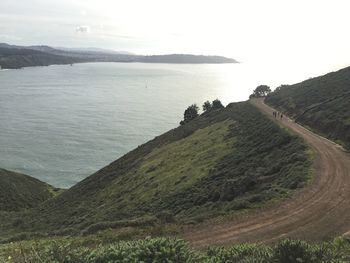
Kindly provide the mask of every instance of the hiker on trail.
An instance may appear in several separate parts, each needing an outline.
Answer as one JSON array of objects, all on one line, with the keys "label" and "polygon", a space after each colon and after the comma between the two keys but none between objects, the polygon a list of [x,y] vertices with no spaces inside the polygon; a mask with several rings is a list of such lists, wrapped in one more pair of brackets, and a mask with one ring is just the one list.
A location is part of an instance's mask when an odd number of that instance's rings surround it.
[{"label": "hiker on trail", "polygon": [[283,114],[281,112],[281,120],[283,118]]}]

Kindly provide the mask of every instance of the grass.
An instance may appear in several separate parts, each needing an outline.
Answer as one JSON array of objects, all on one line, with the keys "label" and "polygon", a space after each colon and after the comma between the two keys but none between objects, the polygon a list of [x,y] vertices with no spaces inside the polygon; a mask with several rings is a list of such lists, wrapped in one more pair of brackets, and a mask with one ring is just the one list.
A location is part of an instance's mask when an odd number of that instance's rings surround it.
[{"label": "grass", "polygon": [[[118,204],[122,210],[124,203],[128,203],[127,210],[132,205],[144,205],[170,193],[176,193],[187,189],[204,177],[208,176],[210,169],[221,159],[232,151],[234,140],[226,140],[232,121],[229,120],[217,123],[197,130],[189,136],[178,141],[170,143],[156,149],[144,157],[142,162],[139,167],[130,170],[125,177],[114,180],[112,184],[108,187],[103,192],[98,198],[105,199],[117,199],[116,196],[121,200]],[[129,200],[123,197],[130,196]],[[133,186],[129,187],[131,181]],[[132,192],[132,196],[127,194]]]},{"label": "grass", "polygon": [[0,211],[18,211],[35,207],[54,196],[58,190],[51,186],[34,178],[21,174],[0,169]]},{"label": "grass", "polygon": [[268,96],[265,101],[270,105],[282,111],[287,113],[301,123],[309,127],[314,131],[332,140],[339,142],[350,150],[350,106],[350,67],[338,71],[327,74],[323,76],[304,81],[300,83],[292,85],[285,85],[275,91]]}]

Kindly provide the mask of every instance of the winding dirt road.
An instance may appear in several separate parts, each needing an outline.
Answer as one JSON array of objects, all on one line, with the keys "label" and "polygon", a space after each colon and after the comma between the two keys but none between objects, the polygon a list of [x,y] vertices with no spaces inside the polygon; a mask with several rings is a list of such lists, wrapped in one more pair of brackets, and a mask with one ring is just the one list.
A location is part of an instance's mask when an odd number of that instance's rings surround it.
[{"label": "winding dirt road", "polygon": [[[314,165],[316,176],[313,183],[301,190],[292,197],[278,206],[256,210],[232,220],[219,223],[207,222],[186,230],[183,237],[196,247],[201,247],[214,244],[221,245],[242,242],[259,242],[270,243],[286,237],[315,241],[321,241],[350,232],[350,154],[345,152],[340,146],[312,132],[284,117],[283,120],[277,119],[280,123],[302,137],[315,150],[316,154]],[[273,119],[272,115],[273,109],[263,103],[261,99],[250,101]]]}]

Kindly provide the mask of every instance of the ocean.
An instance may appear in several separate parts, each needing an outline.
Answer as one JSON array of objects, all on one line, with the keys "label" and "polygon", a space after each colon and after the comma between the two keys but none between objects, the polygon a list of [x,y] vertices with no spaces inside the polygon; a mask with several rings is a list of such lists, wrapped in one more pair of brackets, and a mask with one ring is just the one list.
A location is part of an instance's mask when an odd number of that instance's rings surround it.
[{"label": "ocean", "polygon": [[34,67],[17,70],[0,71],[0,167],[6,169],[24,173],[56,186],[66,188],[71,186],[138,146],[180,124],[185,108],[194,102],[201,106],[204,101],[218,98],[225,104],[234,101],[246,100],[252,89],[242,89],[239,71],[240,64],[198,65],[127,63],[83,63],[85,64],[59,65],[44,67]]}]

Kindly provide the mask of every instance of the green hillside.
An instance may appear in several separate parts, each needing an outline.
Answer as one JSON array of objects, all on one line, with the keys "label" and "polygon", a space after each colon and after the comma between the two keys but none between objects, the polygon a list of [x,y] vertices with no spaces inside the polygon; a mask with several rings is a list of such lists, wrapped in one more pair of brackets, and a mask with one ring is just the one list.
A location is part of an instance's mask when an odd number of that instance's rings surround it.
[{"label": "green hillside", "polygon": [[32,208],[49,199],[52,198],[55,192],[55,189],[49,185],[29,176],[1,169],[0,170],[0,211],[18,211],[24,209]]},{"label": "green hillside", "polygon": [[278,108],[294,118],[299,122],[309,127],[319,133],[331,139],[339,142],[346,146],[350,149],[350,73],[350,66],[341,70],[327,74],[323,76],[310,79],[294,85],[286,85],[279,88],[268,96],[265,101],[272,106]]},{"label": "green hillside", "polygon": [[[229,104],[225,109],[212,111],[204,114],[192,121],[157,137],[127,154],[41,206],[25,213],[16,215],[0,214],[0,221],[5,223],[0,224],[0,236],[4,239],[14,235],[19,235],[18,239],[29,236],[32,231],[38,234],[72,234],[93,233],[101,229],[131,226],[144,226],[174,222],[179,224],[197,222],[207,218],[231,213],[260,206],[269,201],[279,200],[286,197],[295,189],[303,186],[310,176],[310,158],[308,150],[301,139],[288,133],[270,120],[249,102]],[[23,219],[20,226],[13,223],[16,217]]]}]

